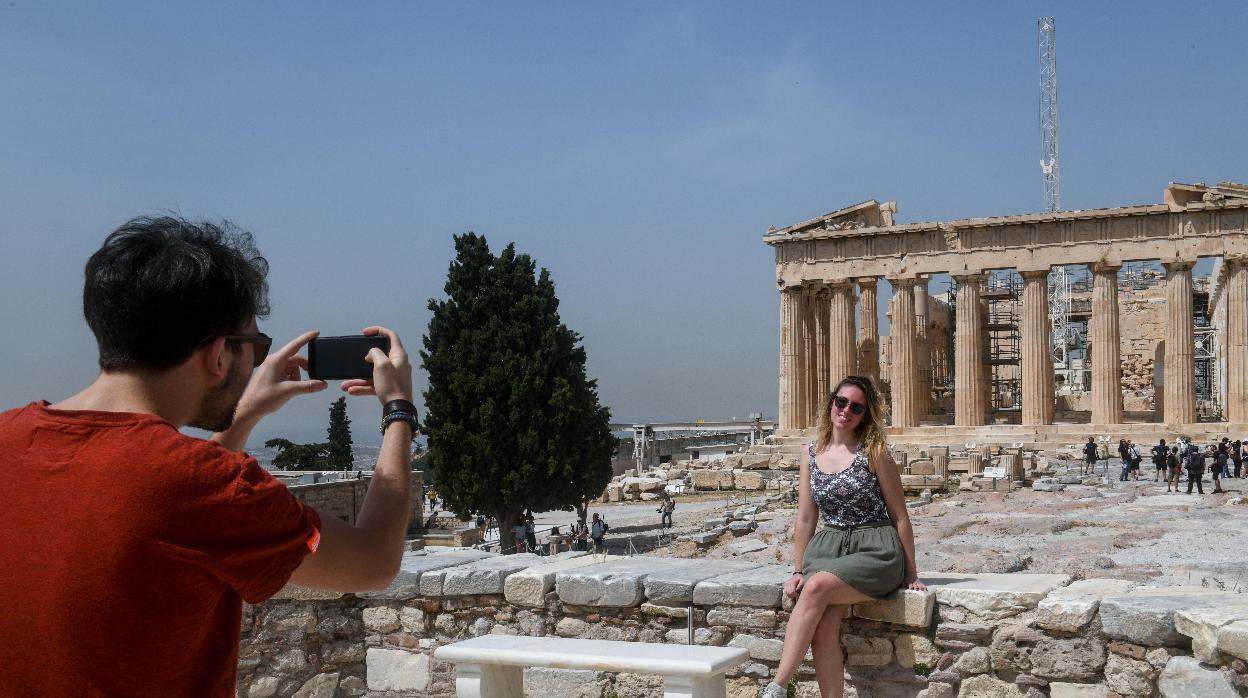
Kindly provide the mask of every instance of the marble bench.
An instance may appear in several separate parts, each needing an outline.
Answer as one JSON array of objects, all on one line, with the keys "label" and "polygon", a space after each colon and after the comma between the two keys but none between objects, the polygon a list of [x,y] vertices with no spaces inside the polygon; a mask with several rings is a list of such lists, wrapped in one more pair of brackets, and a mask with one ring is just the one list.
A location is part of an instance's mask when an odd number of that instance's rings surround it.
[{"label": "marble bench", "polygon": [[458,698],[523,698],[523,669],[527,667],[638,673],[661,675],[664,679],[664,698],[725,698],[725,671],[748,660],[749,652],[743,648],[712,647],[548,637],[487,635],[439,647],[433,654],[436,659],[456,664],[456,689]]}]

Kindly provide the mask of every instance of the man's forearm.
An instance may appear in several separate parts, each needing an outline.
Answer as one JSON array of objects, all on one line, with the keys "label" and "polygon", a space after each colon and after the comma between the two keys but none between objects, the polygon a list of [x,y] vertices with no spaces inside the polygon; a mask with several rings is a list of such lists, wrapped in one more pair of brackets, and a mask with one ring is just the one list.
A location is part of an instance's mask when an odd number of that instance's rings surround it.
[{"label": "man's forearm", "polygon": [[411,426],[403,422],[394,422],[387,427],[376,467],[356,522],[356,527],[367,532],[377,546],[378,554],[397,565],[402,553],[402,547],[410,520],[411,504],[410,469],[410,447],[412,436]]}]

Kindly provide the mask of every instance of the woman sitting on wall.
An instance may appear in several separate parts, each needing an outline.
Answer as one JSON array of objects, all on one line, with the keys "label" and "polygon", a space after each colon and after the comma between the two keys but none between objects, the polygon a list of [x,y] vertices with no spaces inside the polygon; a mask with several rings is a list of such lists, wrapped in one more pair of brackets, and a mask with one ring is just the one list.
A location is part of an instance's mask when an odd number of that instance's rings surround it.
[{"label": "woman sitting on wall", "polygon": [[[850,604],[888,597],[900,587],[925,591],[916,571],[913,536],[898,468],[888,451],[884,435],[884,406],[872,379],[848,375],[834,388],[818,418],[817,440],[809,445],[801,470],[798,508],[794,536],[795,573],[784,585],[785,594],[798,599],[789,619],[781,659],[773,681],[763,691],[763,698],[786,698],[786,687],[810,647],[813,653],[816,676],[822,696],[840,698],[843,694],[843,658],[839,640],[840,625]],[[815,531],[821,517],[824,525]]]}]

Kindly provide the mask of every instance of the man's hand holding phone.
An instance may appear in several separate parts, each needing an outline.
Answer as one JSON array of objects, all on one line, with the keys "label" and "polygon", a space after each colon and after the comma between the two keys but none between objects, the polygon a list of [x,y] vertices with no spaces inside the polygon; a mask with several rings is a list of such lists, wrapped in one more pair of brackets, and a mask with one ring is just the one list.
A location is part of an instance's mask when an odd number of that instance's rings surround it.
[{"label": "man's hand holding phone", "polygon": [[230,450],[242,450],[252,430],[262,418],[277,411],[297,395],[316,393],[327,388],[327,383],[322,380],[302,378],[302,372],[308,368],[308,360],[297,352],[319,335],[318,331],[309,331],[297,337],[276,351],[269,354],[251,376],[236,408],[232,425],[226,431],[215,434],[212,438]]},{"label": "man's hand holding phone", "polygon": [[383,405],[393,400],[412,400],[412,387],[411,368],[408,356],[397,334],[386,328],[378,326],[369,326],[362,331],[366,337],[383,336],[389,339],[389,349],[388,353],[376,347],[371,348],[368,352],[365,360],[372,365],[373,379],[349,379],[342,382],[341,389],[352,396],[375,395]]}]

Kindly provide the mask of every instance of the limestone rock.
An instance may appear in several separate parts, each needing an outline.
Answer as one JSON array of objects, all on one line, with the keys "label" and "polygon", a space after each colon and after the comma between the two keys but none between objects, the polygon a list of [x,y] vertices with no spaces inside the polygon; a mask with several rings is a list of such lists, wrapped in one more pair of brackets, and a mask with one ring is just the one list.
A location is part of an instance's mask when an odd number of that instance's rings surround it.
[{"label": "limestone rock", "polygon": [[430,678],[430,655],[390,649],[369,648],[366,659],[367,685],[370,690],[379,691],[411,691],[422,692],[427,690]]},{"label": "limestone rock", "polygon": [[1068,583],[1070,579],[1069,575],[1050,574],[966,574],[942,573],[926,580],[929,587],[935,591],[938,603],[960,607],[979,617],[990,619],[999,619],[1012,616],[1034,608],[1053,590]]},{"label": "limestone rock", "polygon": [[[1150,696],[1153,692],[1153,684],[1157,672],[1146,662],[1132,659],[1116,654],[1110,654],[1104,670],[1108,689],[1126,696]],[[1180,694],[1184,695],[1199,695],[1204,698],[1204,694]]]},{"label": "limestone rock", "polygon": [[523,678],[525,692],[532,696],[555,696],[571,698],[601,698],[608,684],[608,676],[603,672],[588,670],[574,670],[531,667],[524,670]]},{"label": "limestone rock", "polygon": [[766,549],[768,545],[755,538],[748,538],[732,543],[727,546],[728,551],[735,555],[741,555]]},{"label": "limestone rock", "polygon": [[718,606],[707,611],[706,622],[710,625],[722,625],[753,628],[774,628],[777,624],[777,616],[774,610],[768,609],[745,607]]},{"label": "limestone rock", "polygon": [[555,589],[561,601],[570,604],[586,606],[605,606],[628,607],[639,605],[644,599],[644,581],[648,575],[687,561],[645,557],[616,559],[606,562],[556,572]]},{"label": "limestone rock", "polygon": [[386,607],[372,607],[363,609],[363,621],[366,628],[376,633],[390,633],[400,628],[398,612],[394,609]]},{"label": "limestone rock", "polygon": [[845,664],[851,666],[885,666],[891,663],[893,656],[893,645],[887,638],[866,636],[851,634],[842,634],[841,640],[846,652]]},{"label": "limestone rock", "polygon": [[783,645],[781,640],[759,637],[746,634],[736,634],[728,644],[729,647],[746,648],[750,653],[751,658],[764,661],[778,662],[780,658]]},{"label": "limestone rock", "polygon": [[1243,601],[1241,596],[1235,594],[1174,592],[1164,589],[1131,592],[1126,595],[1102,599],[1099,611],[1103,632],[1110,637],[1148,646],[1179,646],[1185,637],[1176,630],[1174,616],[1176,611],[1231,606]]},{"label": "limestone rock", "polygon": [[758,472],[754,471],[735,471],[733,475],[733,485],[736,490],[758,490],[763,488],[764,482],[762,475]]},{"label": "limestone rock", "polygon": [[949,640],[974,642],[987,639],[991,636],[992,628],[986,625],[971,623],[955,623],[949,622],[940,624],[937,628],[936,638],[943,640]]},{"label": "limestone rock", "polygon": [[644,592],[647,600],[653,603],[665,605],[686,605],[692,601],[695,587],[699,582],[726,574],[743,572],[761,567],[758,563],[734,560],[670,560],[670,564],[647,575],[643,583]]},{"label": "limestone rock", "polygon": [[894,642],[897,663],[904,668],[912,668],[918,664],[924,664],[930,669],[934,669],[942,655],[942,651],[937,648],[923,635],[905,633],[897,636]]},{"label": "limestone rock", "polygon": [[936,601],[936,594],[931,591],[916,591],[902,588],[896,592],[893,598],[857,604],[853,606],[853,616],[898,625],[914,627],[926,627],[930,624]]},{"label": "limestone rock", "polygon": [[1014,684],[1005,682],[988,675],[979,675],[963,680],[957,698],[1025,698],[1024,692]]},{"label": "limestone rock", "polygon": [[782,584],[792,576],[791,569],[785,566],[775,565],[767,565],[753,569],[721,575],[699,582],[694,589],[694,604],[711,606],[720,604],[739,606],[776,607],[781,605]]},{"label": "limestone rock", "polygon": [[916,698],[954,698],[955,694],[954,687],[946,683],[935,682],[929,683],[928,687],[917,694]]},{"label": "limestone rock", "polygon": [[1163,698],[1186,698],[1199,696],[1201,698],[1237,698],[1238,694],[1222,673],[1217,670],[1203,667],[1198,661],[1191,657],[1175,656],[1168,662],[1158,681],[1158,687]]},{"label": "limestone rock", "polygon": [[693,489],[699,491],[708,491],[729,490],[733,489],[733,475],[731,470],[694,470],[690,475]]},{"label": "limestone rock", "polygon": [[1036,643],[1031,653],[1031,673],[1048,680],[1095,680],[1100,677],[1106,662],[1106,652],[1105,645],[1097,639],[1081,638],[1060,639],[1046,636]]},{"label": "limestone rock", "polygon": [[988,648],[975,647],[958,658],[950,669],[954,673],[961,676],[968,676],[986,673],[992,669]]},{"label": "limestone rock", "polygon": [[422,595],[427,597],[480,595],[485,594],[503,594],[505,579],[510,575],[541,563],[544,559],[532,553],[510,555],[491,557],[444,569],[427,572],[421,575],[419,586]]},{"label": "limestone rock", "polygon": [[1083,684],[1055,682],[1049,685],[1050,693],[1050,698],[1108,698],[1108,688],[1102,684]]},{"label": "limestone rock", "polygon": [[253,681],[248,690],[247,698],[270,698],[276,693],[280,680],[278,677],[268,676],[262,676]]},{"label": "limestone rock", "polygon": [[307,680],[298,691],[293,694],[293,698],[334,698],[339,678],[339,672],[318,674]]},{"label": "limestone rock", "polygon": [[1069,586],[1058,588],[1038,603],[1036,624],[1047,629],[1069,632],[1077,632],[1095,616],[1102,598],[1123,595],[1135,584],[1127,580],[1107,579],[1086,579],[1073,582]]}]

